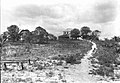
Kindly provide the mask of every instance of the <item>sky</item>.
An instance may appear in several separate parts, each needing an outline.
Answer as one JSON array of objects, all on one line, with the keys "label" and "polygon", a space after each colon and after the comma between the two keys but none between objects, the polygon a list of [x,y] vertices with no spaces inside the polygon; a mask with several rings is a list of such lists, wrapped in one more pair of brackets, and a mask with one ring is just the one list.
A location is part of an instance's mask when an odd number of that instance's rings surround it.
[{"label": "sky", "polygon": [[53,34],[57,36],[62,34],[62,30],[63,31],[68,28],[76,28],[80,29],[81,27],[86,26],[90,27],[91,30],[96,30],[96,29],[101,31],[101,38],[105,38],[110,37],[108,38],[115,36],[120,36],[120,0],[1,0],[1,33],[7,30],[7,27],[14,24],[18,25],[20,29],[29,29],[30,31],[35,30],[36,26],[40,26],[46,29],[48,32]]}]

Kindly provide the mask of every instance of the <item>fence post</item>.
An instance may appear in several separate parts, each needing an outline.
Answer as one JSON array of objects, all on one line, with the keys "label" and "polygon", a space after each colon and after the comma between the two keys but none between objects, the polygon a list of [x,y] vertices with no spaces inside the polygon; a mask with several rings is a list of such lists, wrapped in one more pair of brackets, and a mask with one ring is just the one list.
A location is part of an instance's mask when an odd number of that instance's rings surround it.
[{"label": "fence post", "polygon": [[21,63],[21,67],[23,71],[24,70],[24,66],[22,61]]},{"label": "fence post", "polygon": [[30,66],[31,64],[30,59],[29,58],[28,63]]},{"label": "fence post", "polygon": [[7,70],[7,66],[5,62],[3,64],[3,69],[6,70]]}]

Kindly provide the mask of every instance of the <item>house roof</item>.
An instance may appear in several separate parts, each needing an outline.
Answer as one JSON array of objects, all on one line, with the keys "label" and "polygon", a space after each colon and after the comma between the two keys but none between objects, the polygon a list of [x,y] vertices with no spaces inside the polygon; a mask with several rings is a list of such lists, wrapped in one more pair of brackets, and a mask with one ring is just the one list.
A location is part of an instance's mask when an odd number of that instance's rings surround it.
[{"label": "house roof", "polygon": [[72,29],[73,28],[68,28],[63,31],[71,31]]}]

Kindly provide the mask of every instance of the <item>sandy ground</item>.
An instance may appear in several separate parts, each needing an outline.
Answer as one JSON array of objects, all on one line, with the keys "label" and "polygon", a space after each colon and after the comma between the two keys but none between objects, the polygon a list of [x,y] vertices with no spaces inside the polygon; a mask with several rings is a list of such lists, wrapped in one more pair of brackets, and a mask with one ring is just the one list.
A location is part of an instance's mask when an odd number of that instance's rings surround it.
[{"label": "sandy ground", "polygon": [[[90,42],[94,45],[92,45],[92,49],[89,51],[87,53],[81,61],[81,64],[70,65],[70,64],[63,66],[54,66],[50,68],[42,70],[32,71],[34,72],[27,71],[23,70],[25,71],[15,71],[9,72],[1,71],[2,78],[2,82],[0,83],[120,83],[120,81],[113,82],[111,81],[112,82],[102,81],[97,81],[96,78],[89,74],[89,70],[91,69],[91,64],[88,58],[90,58],[97,48],[95,43],[94,42]],[[64,68],[67,66],[69,68]]]},{"label": "sandy ground", "polygon": [[91,55],[95,53],[97,49],[97,45],[93,42],[89,41],[94,45],[92,45],[92,49],[89,51],[88,52],[81,61],[81,64],[79,65],[70,66],[72,67],[70,68],[69,69],[65,71],[65,75],[66,79],[68,82],[69,83],[120,83],[120,81],[98,81],[98,79],[96,77],[89,74],[89,70],[92,68],[90,60],[87,58],[91,58],[89,57],[93,56]]},{"label": "sandy ground", "polygon": [[94,78],[94,76],[93,78],[90,74],[89,76],[89,71],[91,66],[90,65],[90,61],[87,59],[92,56],[93,51],[97,48],[95,43],[91,42],[93,45],[91,50],[89,51],[88,52],[81,61],[81,64],[72,66],[72,68],[69,68],[69,69],[65,71],[66,79],[67,81],[68,79],[68,83],[97,83],[97,82]]}]

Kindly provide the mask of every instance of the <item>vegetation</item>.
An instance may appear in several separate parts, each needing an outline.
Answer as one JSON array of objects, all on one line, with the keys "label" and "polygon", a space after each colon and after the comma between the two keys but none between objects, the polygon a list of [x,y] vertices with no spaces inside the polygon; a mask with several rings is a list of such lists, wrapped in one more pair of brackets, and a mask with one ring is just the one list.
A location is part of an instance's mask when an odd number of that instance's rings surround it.
[{"label": "vegetation", "polygon": [[25,30],[21,30],[19,34],[20,38],[21,41],[25,43],[26,41],[26,43],[29,42],[30,44],[31,36],[32,36],[31,32],[27,29]]},{"label": "vegetation", "polygon": [[36,59],[37,57],[41,58],[42,57],[46,57],[46,58],[50,56],[63,55],[63,56],[66,55],[73,55],[77,53],[83,53],[83,54],[87,52],[87,51],[91,49],[91,45],[92,45],[91,43],[84,41],[80,41],[80,40],[78,41],[68,41],[64,42],[54,41],[50,41],[49,44],[39,45],[34,45],[26,44],[16,45],[6,46],[2,48],[2,52],[1,57],[2,60],[17,60],[21,59],[19,60],[28,59]]},{"label": "vegetation", "polygon": [[120,67],[120,44],[119,46],[118,42],[113,41],[113,39],[107,39],[104,41],[98,41],[96,42],[98,46],[96,47],[98,47],[97,51],[93,56],[92,58],[91,56],[92,61],[90,62],[92,62],[93,70],[91,70],[91,73],[95,75],[99,75],[105,77],[105,76],[110,77],[113,81],[116,77],[118,79],[120,78],[119,76],[120,74],[115,74],[117,73],[114,71],[119,71],[120,69],[119,65]]},{"label": "vegetation", "polygon": [[81,62],[81,60],[85,55],[81,53],[77,53],[75,54],[62,55],[54,56],[53,55],[52,59],[57,60],[64,60],[68,65],[68,63],[73,65],[74,64],[80,64]]},{"label": "vegetation", "polygon": [[[7,26],[7,31],[2,34],[1,33],[0,44],[1,45],[6,43],[4,42],[9,43],[11,42],[13,44],[17,42],[18,42],[19,45],[20,41],[22,43],[26,43],[37,44],[41,44],[48,43],[49,40],[57,40],[57,37],[52,34],[47,32],[44,28],[39,26],[35,28],[35,30],[34,31],[30,31],[27,29],[20,30],[20,28],[16,25],[12,25],[8,27]],[[89,27],[85,26],[80,29],[82,30],[80,30],[76,28],[75,28],[68,33],[69,34],[59,36],[59,38],[64,39],[75,39],[75,40],[79,38],[80,37],[84,39],[95,40],[99,40],[99,35],[100,31],[98,30],[96,30],[92,32]]]},{"label": "vegetation", "polygon": [[18,41],[20,37],[19,36],[19,27],[16,25],[12,25],[9,27],[7,27],[8,33],[9,37],[8,35],[8,40],[14,42]]},{"label": "vegetation", "polygon": [[6,43],[10,43],[11,41],[12,44],[18,42],[19,42],[18,45],[21,41],[21,43],[32,43],[36,44],[47,43],[49,39],[50,40],[55,40],[58,38],[52,34],[50,34],[43,28],[39,26],[35,28],[35,30],[30,32],[28,29],[22,30],[21,31],[17,25],[12,25],[8,27],[7,26],[7,30],[9,30],[0,35],[1,36],[0,39],[0,45],[2,45],[4,40],[4,44],[6,42]]},{"label": "vegetation", "polygon": [[91,38],[93,40],[99,40],[99,38],[101,31],[97,30],[93,30],[95,31],[92,31]]},{"label": "vegetation", "polygon": [[[34,29],[36,30],[32,31],[27,30],[29,29],[22,30],[21,31],[17,25],[12,25],[7,28],[7,31],[0,35],[0,39],[1,55],[2,60],[11,59],[11,60],[15,59],[16,60],[21,59],[21,60],[26,58],[33,59],[44,57],[49,58],[47,57],[52,56],[52,59],[60,60],[64,60],[67,63],[73,64],[80,63],[80,61],[83,57],[87,51],[91,49],[91,44],[86,41],[86,40],[90,40],[95,42],[97,45],[97,51],[92,55],[94,56],[90,58],[93,68],[90,73],[95,75],[99,75],[105,77],[105,76],[109,77],[114,80],[116,78],[120,78],[120,74],[116,74],[116,70],[120,70],[120,37],[114,36],[114,37],[110,39],[100,40],[99,38],[101,31],[97,30],[92,31],[90,28],[90,27],[85,26],[80,29],[75,28],[69,32],[71,33],[67,35],[62,35],[58,37],[64,40],[62,41],[57,40],[57,37],[52,34],[47,32],[44,28],[39,26]],[[79,36],[80,37],[85,40],[79,40]],[[48,76],[52,74],[53,75],[52,73],[49,73]],[[39,44],[43,44],[43,46],[41,45],[36,45]],[[6,45],[10,43],[12,44],[10,45]],[[65,39],[68,39],[66,42]],[[14,44],[18,43],[17,44],[17,45]]]},{"label": "vegetation", "polygon": [[79,29],[78,29],[74,28],[76,29],[71,30],[71,35],[72,39],[78,39],[76,38],[80,37],[80,33]]},{"label": "vegetation", "polygon": [[81,35],[82,39],[89,39],[90,35],[91,31],[92,32],[89,27],[85,26],[81,28]]}]

